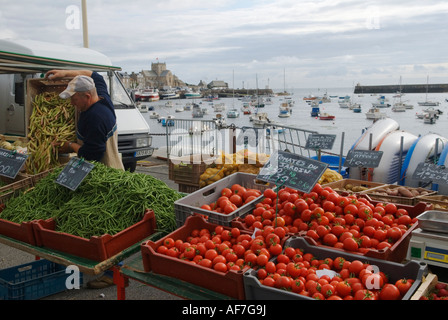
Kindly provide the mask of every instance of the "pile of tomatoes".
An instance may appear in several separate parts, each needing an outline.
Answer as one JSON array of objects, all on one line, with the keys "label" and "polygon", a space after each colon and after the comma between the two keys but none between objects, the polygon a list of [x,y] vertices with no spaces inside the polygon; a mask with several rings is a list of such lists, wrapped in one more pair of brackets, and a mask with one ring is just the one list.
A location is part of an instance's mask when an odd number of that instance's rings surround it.
[{"label": "pile of tomatoes", "polygon": [[317,243],[354,252],[365,252],[372,249],[380,250],[391,246],[402,238],[405,233],[418,219],[411,218],[408,211],[403,208],[399,208],[393,203],[378,203],[374,205],[367,199],[354,194],[345,196],[338,193],[330,187],[326,187],[316,184],[310,193],[305,193],[286,187],[277,192],[272,189],[265,190],[263,200],[257,204],[254,210],[243,218],[245,227],[254,229],[269,225],[284,227],[290,233],[298,233],[313,238]]},{"label": "pile of tomatoes", "polygon": [[448,300],[448,284],[441,282],[437,282],[434,287],[430,290],[429,290],[427,294],[423,295],[420,299],[421,300]]},{"label": "pile of tomatoes", "polygon": [[282,244],[286,239],[286,234],[284,228],[276,228],[269,226],[253,233],[242,231],[238,228],[225,227],[218,225],[212,231],[207,228],[197,229],[192,230],[188,239],[175,239],[169,236],[163,239],[162,244],[155,249],[157,253],[179,258],[180,259],[222,272],[233,270],[239,271],[245,268],[264,267],[271,258],[282,253],[283,248]]},{"label": "pile of tomatoes", "polygon": [[342,257],[320,259],[312,254],[304,252],[301,248],[286,247],[282,254],[278,255],[276,259],[268,262],[264,267],[257,270],[257,276],[261,284],[320,300],[401,300],[411,287],[414,280],[405,278],[390,282],[388,277],[382,272],[359,260],[349,261]]},{"label": "pile of tomatoes", "polygon": [[230,187],[226,187],[221,190],[221,196],[215,202],[208,204],[201,205],[201,209],[212,211],[219,213],[229,214],[233,212],[240,207],[256,199],[262,195],[261,191],[256,189],[248,188],[245,187],[240,184],[234,184]]}]

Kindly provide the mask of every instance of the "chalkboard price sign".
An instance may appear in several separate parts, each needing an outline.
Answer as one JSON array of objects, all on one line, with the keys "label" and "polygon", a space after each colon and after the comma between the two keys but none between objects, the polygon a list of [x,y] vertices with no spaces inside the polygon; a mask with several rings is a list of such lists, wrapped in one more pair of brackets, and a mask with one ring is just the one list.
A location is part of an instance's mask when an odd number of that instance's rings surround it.
[{"label": "chalkboard price sign", "polygon": [[347,155],[346,159],[343,166],[352,167],[359,167],[374,168],[378,167],[384,151],[357,150],[350,150]]},{"label": "chalkboard price sign", "polygon": [[422,181],[426,182],[430,182],[440,184],[448,184],[448,168],[444,168],[446,166],[433,164],[433,163],[422,162],[418,164],[418,165],[412,176],[413,179]]},{"label": "chalkboard price sign", "polygon": [[336,135],[326,134],[310,134],[308,137],[305,148],[310,149],[332,149],[336,138]]},{"label": "chalkboard price sign", "polygon": [[13,150],[0,149],[0,175],[10,178],[14,179],[23,166],[25,162],[29,155],[22,154],[17,152]]},{"label": "chalkboard price sign", "polygon": [[269,157],[271,158],[260,171],[256,178],[260,180],[274,183],[278,186],[283,185],[308,193],[312,190],[315,185],[327,168],[328,164],[288,152],[278,151]]},{"label": "chalkboard price sign", "polygon": [[94,167],[94,165],[82,159],[73,156],[58,176],[55,181],[57,183],[63,186],[68,188],[73,191],[75,191],[84,179],[88,174]]}]

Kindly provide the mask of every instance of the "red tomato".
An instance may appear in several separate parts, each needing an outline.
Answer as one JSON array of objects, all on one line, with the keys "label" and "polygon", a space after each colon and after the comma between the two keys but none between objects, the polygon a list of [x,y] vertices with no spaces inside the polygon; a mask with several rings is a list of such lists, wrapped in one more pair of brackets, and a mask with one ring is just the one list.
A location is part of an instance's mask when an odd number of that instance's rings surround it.
[{"label": "red tomato", "polygon": [[373,291],[371,291],[367,289],[360,289],[362,290],[357,290],[354,294],[354,300],[377,300],[376,296]]},{"label": "red tomato", "polygon": [[243,198],[238,194],[234,194],[229,197],[230,202],[232,202],[234,204],[238,207],[240,207],[243,203]]},{"label": "red tomato", "polygon": [[223,188],[221,192],[221,196],[223,196],[229,198],[233,193],[231,189],[229,188]]},{"label": "red tomato", "polygon": [[402,216],[398,217],[398,224],[400,224],[408,226],[412,224],[412,218],[408,215],[400,215]]},{"label": "red tomato", "polygon": [[336,291],[341,297],[345,297],[352,294],[352,289],[350,284],[346,281],[339,281],[336,286]]},{"label": "red tomato", "polygon": [[345,250],[352,251],[358,251],[359,247],[358,246],[358,242],[357,244],[356,240],[351,237],[347,237],[343,242],[343,247]]},{"label": "red tomato", "polygon": [[214,270],[221,272],[227,272],[228,270],[227,266],[226,264],[222,262],[219,262],[213,265]]},{"label": "red tomato", "polygon": [[269,257],[268,256],[264,254],[261,254],[257,256],[256,263],[258,266],[263,267],[266,265],[269,260]]},{"label": "red tomato", "polygon": [[285,204],[284,202],[283,208],[286,214],[291,216],[295,214],[296,210],[296,206],[291,202],[286,202]]},{"label": "red tomato", "polygon": [[373,211],[369,206],[365,205],[361,205],[359,208],[358,215],[361,219],[366,220],[371,219],[373,215]]},{"label": "red tomato", "polygon": [[391,240],[389,241],[395,242],[399,240],[401,238],[402,234],[401,229],[397,227],[392,227],[387,230],[387,238]]},{"label": "red tomato", "polygon": [[409,279],[404,278],[399,280],[398,279],[395,283],[395,286],[399,289],[401,296],[404,296],[411,287],[414,281],[415,280]]},{"label": "red tomato", "polygon": [[351,215],[356,216],[358,213],[358,207],[355,205],[351,203],[348,203],[344,208],[344,214],[353,214]]},{"label": "red tomato", "polygon": [[323,244],[330,246],[334,246],[338,241],[338,240],[337,236],[333,233],[329,233],[325,235],[322,240]]},{"label": "red tomato", "polygon": [[386,214],[390,214],[394,215],[397,211],[397,206],[393,203],[387,203],[384,208],[386,213]]},{"label": "red tomato", "polygon": [[400,299],[400,291],[394,284],[388,283],[384,285],[379,294],[380,301],[381,300],[396,300]]},{"label": "red tomato", "polygon": [[167,247],[168,249],[174,247],[175,243],[175,240],[173,238],[169,237],[167,238],[165,238],[164,242],[163,240],[163,245]]},{"label": "red tomato", "polygon": [[274,199],[277,197],[277,194],[273,189],[269,188],[267,189],[263,192],[264,197]]}]

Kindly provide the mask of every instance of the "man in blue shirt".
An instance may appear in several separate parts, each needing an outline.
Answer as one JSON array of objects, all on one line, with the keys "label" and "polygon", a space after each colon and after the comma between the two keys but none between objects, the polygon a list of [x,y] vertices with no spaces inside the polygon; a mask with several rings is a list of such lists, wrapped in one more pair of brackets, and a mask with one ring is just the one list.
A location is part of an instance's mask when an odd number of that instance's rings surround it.
[{"label": "man in blue shirt", "polygon": [[77,125],[77,141],[64,143],[60,148],[60,152],[75,152],[81,157],[88,161],[96,161],[101,162],[110,167],[124,170],[120,155],[118,151],[118,136],[115,111],[103,77],[96,72],[88,70],[51,70],[46,73],[45,77],[51,80],[66,78],[74,78],[69,83],[67,87],[60,95],[61,98],[66,99],[70,98],[71,102],[79,113],[79,117]]},{"label": "man in blue shirt", "polygon": [[[79,114],[79,118],[77,124],[77,142],[64,142],[59,148],[59,152],[63,153],[70,152],[76,152],[78,156],[88,160],[102,162],[107,166],[118,169],[124,170],[120,155],[118,151],[118,136],[115,111],[103,77],[96,72],[85,70],[51,70],[46,73],[45,77],[51,80],[55,80],[65,78],[73,78],[68,84],[67,88],[59,96],[64,99],[71,98],[71,103]],[[104,288],[113,285],[113,271],[107,270],[103,276],[88,282],[88,288]]]}]

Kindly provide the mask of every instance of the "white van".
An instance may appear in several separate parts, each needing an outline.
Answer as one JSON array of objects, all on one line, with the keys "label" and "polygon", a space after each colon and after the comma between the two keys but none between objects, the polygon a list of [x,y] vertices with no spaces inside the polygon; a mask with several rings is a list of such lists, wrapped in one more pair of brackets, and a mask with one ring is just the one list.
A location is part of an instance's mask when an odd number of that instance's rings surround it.
[{"label": "white van", "polygon": [[121,68],[113,66],[109,58],[103,54],[87,48],[73,47],[50,43],[27,40],[14,41],[0,40],[0,134],[20,136],[26,136],[28,123],[26,107],[29,103],[27,93],[27,79],[43,77],[46,71],[53,69],[87,69],[96,71],[103,75],[109,87],[110,94],[115,107],[118,129],[118,146],[125,168],[134,171],[137,162],[152,155],[153,151],[149,125],[138,109],[121,82],[119,72]]}]

